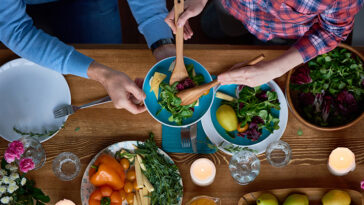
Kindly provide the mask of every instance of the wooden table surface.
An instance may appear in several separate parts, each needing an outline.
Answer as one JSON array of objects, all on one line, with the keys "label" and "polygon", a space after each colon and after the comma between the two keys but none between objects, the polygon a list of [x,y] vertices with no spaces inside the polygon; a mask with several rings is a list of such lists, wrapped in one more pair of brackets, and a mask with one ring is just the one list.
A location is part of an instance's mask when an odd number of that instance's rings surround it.
[{"label": "wooden table surface", "polygon": [[[295,118],[290,111],[287,128],[282,139],[290,144],[293,154],[291,163],[283,168],[275,168],[269,165],[264,155],[259,156],[262,162],[260,174],[253,183],[246,186],[241,186],[234,182],[228,171],[227,161],[230,157],[219,152],[212,155],[188,154],[170,154],[177,164],[181,173],[184,184],[184,203],[197,195],[208,195],[221,198],[223,204],[237,204],[240,197],[247,192],[279,188],[312,187],[347,188],[360,191],[360,181],[364,179],[364,120],[349,129],[337,132],[320,132],[306,127]],[[47,162],[42,168],[29,174],[36,182],[51,198],[51,205],[60,199],[67,198],[72,200],[80,205],[80,184],[83,171],[93,156],[104,148],[116,142],[127,140],[143,140],[147,138],[149,132],[155,132],[157,143],[161,144],[161,125],[146,112],[138,115],[133,115],[124,110],[115,110],[111,103],[93,108],[82,110],[69,117],[64,129],[57,135],[43,144],[47,155]],[[267,60],[277,57],[287,48],[283,47],[255,47],[203,45],[186,45],[185,55],[198,61],[212,73],[217,74],[235,63],[250,59],[263,52]],[[131,78],[144,77],[155,61],[149,50],[142,46],[129,45],[121,46],[89,46],[78,49],[79,51],[113,68],[127,73]],[[357,168],[354,172],[342,177],[332,176],[327,169],[327,161],[330,151],[339,146],[349,147],[356,155]],[[80,157],[82,165],[81,174],[74,180],[70,182],[62,182],[54,176],[51,166],[53,159],[60,153],[65,151],[73,152]],[[67,80],[70,86],[73,104],[79,105],[101,97],[106,94],[103,88],[96,82],[72,76],[66,76]],[[210,187],[199,187],[194,185],[190,179],[189,168],[193,160],[201,157],[208,157],[216,162],[217,172],[215,181]],[[4,63],[18,57],[7,49],[0,49],[0,64]],[[2,155],[8,143],[4,140],[0,140],[0,151]],[[284,76],[275,80],[283,88],[286,77]],[[303,132],[302,137],[296,134],[300,128]],[[358,48],[363,54],[364,48]],[[76,131],[77,126],[81,129]]]}]

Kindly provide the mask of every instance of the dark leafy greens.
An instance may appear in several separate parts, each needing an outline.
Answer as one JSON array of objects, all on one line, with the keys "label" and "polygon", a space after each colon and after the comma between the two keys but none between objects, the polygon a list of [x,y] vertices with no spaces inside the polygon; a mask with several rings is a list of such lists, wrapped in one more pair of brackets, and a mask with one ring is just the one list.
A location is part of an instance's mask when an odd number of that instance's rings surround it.
[{"label": "dark leafy greens", "polygon": [[181,106],[181,99],[175,95],[180,91],[189,88],[194,87],[203,83],[205,78],[200,74],[196,74],[194,70],[193,64],[189,64],[186,68],[190,77],[183,80],[184,81],[176,82],[172,85],[170,85],[165,82],[161,82],[160,87],[161,91],[160,96],[160,100],[157,102],[161,105],[162,109],[158,110],[156,114],[157,115],[164,109],[171,113],[171,115],[168,120],[171,122],[175,122],[177,125],[181,125],[183,120],[193,116],[194,108],[197,102],[189,105]]},{"label": "dark leafy greens", "polygon": [[260,86],[253,88],[246,86],[240,86],[239,98],[231,102],[223,101],[224,104],[228,104],[232,106],[236,112],[238,119],[240,127],[244,127],[248,122],[248,129],[244,132],[239,132],[237,136],[246,137],[252,141],[257,141],[262,133],[262,129],[265,128],[271,133],[275,130],[279,129],[279,118],[272,116],[272,109],[280,110],[280,105],[276,91],[269,91],[263,90]]},{"label": "dark leafy greens", "polygon": [[353,55],[350,51],[342,48],[336,48],[331,52],[321,55],[310,61],[307,64],[296,69],[291,78],[291,89],[298,91],[298,111],[304,118],[311,122],[320,126],[336,126],[344,124],[351,121],[363,112],[364,88],[364,78],[363,63],[358,57]]},{"label": "dark leafy greens", "polygon": [[153,133],[148,140],[143,143],[138,143],[135,153],[143,156],[143,163],[147,170],[142,172],[149,180],[155,189],[151,194],[151,204],[163,205],[178,204],[181,197],[183,193],[183,188],[180,182],[181,178],[177,166],[163,155],[158,152],[158,148],[154,140]]}]

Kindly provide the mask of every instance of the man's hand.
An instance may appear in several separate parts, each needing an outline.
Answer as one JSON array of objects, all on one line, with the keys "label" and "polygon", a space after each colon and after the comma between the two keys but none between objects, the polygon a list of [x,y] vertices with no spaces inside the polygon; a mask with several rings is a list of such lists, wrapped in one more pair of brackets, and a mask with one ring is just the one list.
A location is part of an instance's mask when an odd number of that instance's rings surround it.
[{"label": "man's hand", "polygon": [[296,48],[292,47],[286,52],[281,56],[271,61],[261,62],[253,66],[246,66],[242,67],[243,63],[236,64],[228,71],[218,75],[218,81],[222,84],[239,84],[246,85],[252,87],[256,87],[268,82],[273,79],[279,77],[291,69],[304,62],[302,57]]},{"label": "man's hand", "polygon": [[133,114],[137,114],[145,111],[146,110],[145,106],[141,104],[145,98],[145,94],[127,75],[122,72],[116,71],[104,65],[98,63],[94,61],[90,66],[87,73],[90,79],[96,80],[102,84],[108,93],[117,109],[120,109],[124,108]]},{"label": "man's hand", "polygon": [[[185,0],[184,5],[184,11],[180,16],[178,20],[177,25],[179,27],[183,27],[184,25],[184,39],[186,40],[191,38],[193,34],[193,32],[189,24],[188,19],[192,17],[194,17],[201,13],[206,4],[208,0]],[[172,30],[174,34],[176,34],[176,30],[175,17],[174,8],[172,8],[172,9],[165,19],[165,22],[169,25]]]},{"label": "man's hand", "polygon": [[157,61],[159,61],[163,59],[168,57],[175,56],[176,54],[176,48],[174,44],[165,44],[167,45],[163,45],[157,48],[153,51],[153,54]]}]

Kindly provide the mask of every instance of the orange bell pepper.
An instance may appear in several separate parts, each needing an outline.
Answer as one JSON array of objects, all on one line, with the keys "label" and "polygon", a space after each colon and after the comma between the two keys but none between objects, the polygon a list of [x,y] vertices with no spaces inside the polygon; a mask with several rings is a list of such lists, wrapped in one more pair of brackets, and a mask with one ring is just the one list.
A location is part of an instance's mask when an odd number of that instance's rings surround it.
[{"label": "orange bell pepper", "polygon": [[119,190],[123,188],[124,187],[125,179],[125,174],[123,168],[114,157],[104,154],[99,157],[95,162],[90,170],[89,174],[90,178],[90,181],[93,185],[98,186],[108,185],[114,189],[115,190]]},{"label": "orange bell pepper", "polygon": [[122,180],[119,174],[113,169],[106,164],[100,164],[97,171],[94,175],[91,176],[90,181],[94,186],[102,186],[107,185],[114,189],[115,190],[119,190],[123,188],[124,186],[124,180]]},{"label": "orange bell pepper", "polygon": [[119,191],[113,191],[111,187],[107,186],[103,186],[98,189],[95,190],[91,195],[89,199],[89,205],[122,205],[122,201],[121,195]]}]

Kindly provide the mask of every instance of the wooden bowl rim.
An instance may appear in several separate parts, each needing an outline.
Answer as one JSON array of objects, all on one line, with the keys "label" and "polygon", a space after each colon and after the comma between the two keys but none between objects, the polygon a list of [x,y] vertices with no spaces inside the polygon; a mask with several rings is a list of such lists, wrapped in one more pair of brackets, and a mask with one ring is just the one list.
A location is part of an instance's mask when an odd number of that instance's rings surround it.
[{"label": "wooden bowl rim", "polygon": [[[315,129],[321,131],[336,131],[348,128],[359,122],[360,120],[364,118],[364,111],[362,114],[352,121],[340,126],[330,127],[321,127],[317,125],[311,123],[306,120],[299,114],[294,106],[291,98],[290,87],[290,80],[292,75],[296,68],[302,65],[302,64],[290,70],[287,77],[285,89],[287,101],[288,101],[288,105],[295,117],[301,121],[301,122],[307,126]],[[364,56],[359,52],[352,47],[348,45],[340,43],[337,47],[345,48],[346,49],[355,54],[364,62]]]}]

